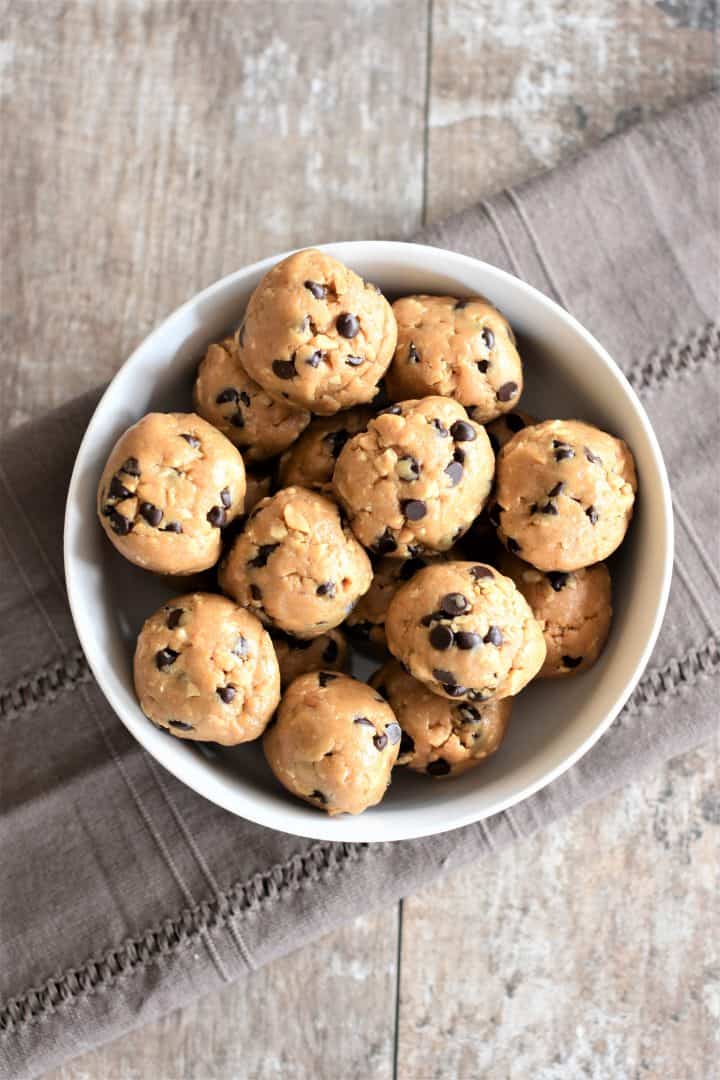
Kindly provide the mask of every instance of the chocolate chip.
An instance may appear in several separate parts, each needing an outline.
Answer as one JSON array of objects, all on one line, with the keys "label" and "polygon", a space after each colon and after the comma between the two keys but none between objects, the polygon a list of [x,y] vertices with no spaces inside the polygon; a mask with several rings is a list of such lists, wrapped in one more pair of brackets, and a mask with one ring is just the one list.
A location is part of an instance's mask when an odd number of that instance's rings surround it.
[{"label": "chocolate chip", "polygon": [[327,581],[317,586],[316,591],[316,595],[321,596],[326,596],[331,599],[335,597],[336,593],[336,584],[332,581]]},{"label": "chocolate chip", "polygon": [[471,610],[471,604],[464,595],[458,592],[454,592],[445,595],[440,602],[440,607],[445,614],[452,617],[466,613]]},{"label": "chocolate chip", "polygon": [[438,418],[434,418],[431,422],[437,431],[440,436],[444,438],[449,436],[449,432],[447,428],[442,421]]},{"label": "chocolate chip", "polygon": [[417,521],[422,519],[427,514],[427,507],[424,501],[416,499],[402,500],[400,504],[403,514],[408,521]]},{"label": "chocolate chip", "polygon": [[117,476],[113,476],[109,486],[109,497],[121,500],[132,497],[133,493],[123,485]]},{"label": "chocolate chip", "polygon": [[150,526],[157,527],[163,518],[163,511],[158,507],[148,502],[142,502],[139,507],[139,511],[141,515],[147,522]]},{"label": "chocolate chip", "polygon": [[496,436],[487,430],[486,434],[487,433],[493,453],[497,455],[499,453],[500,447],[499,442]]},{"label": "chocolate chip", "polygon": [[386,415],[384,414],[395,415],[402,415],[402,409],[400,405],[395,404],[386,407],[378,411],[377,416]]},{"label": "chocolate chip", "polygon": [[599,514],[593,505],[587,508],[585,512],[590,521],[591,525],[595,525],[599,518]]},{"label": "chocolate chip", "polygon": [[400,755],[410,754],[414,753],[415,747],[415,743],[412,737],[404,731],[402,731],[400,746]]},{"label": "chocolate chip", "polygon": [[168,629],[175,629],[179,624],[181,618],[184,612],[182,608],[176,608],[169,611],[166,621],[166,625]]},{"label": "chocolate chip", "polygon": [[421,466],[417,459],[410,455],[399,458],[396,467],[396,472],[400,480],[404,482],[412,482],[418,479],[421,473]]},{"label": "chocolate chip", "polygon": [[339,646],[336,640],[330,638],[322,654],[322,658],[324,662],[329,664],[333,663],[337,660],[339,653]]},{"label": "chocolate chip", "polygon": [[182,433],[180,437],[184,439],[193,449],[198,449],[201,444],[199,438],[191,434],[186,433]]},{"label": "chocolate chip", "polygon": [[232,498],[230,490],[228,487],[224,487],[220,492],[220,499],[222,504],[225,508],[229,508],[232,502]]},{"label": "chocolate chip", "polygon": [[370,719],[365,716],[359,716],[354,718],[353,722],[356,724],[374,727],[373,723]]},{"label": "chocolate chip", "polygon": [[237,640],[231,651],[236,657],[243,658],[247,656],[249,652],[249,642],[243,635],[239,635]]},{"label": "chocolate chip", "polygon": [[504,416],[506,425],[511,432],[516,433],[526,427],[525,422],[521,416],[516,413],[510,412]]},{"label": "chocolate chip", "polygon": [[539,508],[537,503],[532,503],[529,508],[529,514],[532,515],[536,514],[538,512]]},{"label": "chocolate chip", "polygon": [[470,299],[460,299],[456,301],[454,306],[454,310],[462,310],[470,303]]},{"label": "chocolate chip", "polygon": [[171,521],[162,527],[161,531],[179,534],[183,532],[182,526],[179,522],[175,521]]},{"label": "chocolate chip", "polygon": [[346,338],[350,339],[354,337],[358,334],[360,327],[359,321],[356,315],[349,313],[341,313],[336,320],[336,326],[339,334]]},{"label": "chocolate chip", "polygon": [[589,462],[595,464],[602,464],[602,459],[591,451],[586,445],[584,451],[586,457]]},{"label": "chocolate chip", "polygon": [[463,465],[466,459],[466,454],[465,450],[457,446],[454,450],[453,457],[454,461],[459,463]]},{"label": "chocolate chip", "polygon": [[399,572],[399,576],[400,580],[407,581],[416,573],[428,564],[421,558],[417,557],[413,557],[402,563]]},{"label": "chocolate chip", "polygon": [[315,299],[320,300],[324,299],[327,294],[327,287],[323,284],[309,280],[304,282],[305,288],[309,290]]},{"label": "chocolate chip", "polygon": [[495,336],[492,330],[488,327],[483,327],[481,332],[481,336],[485,344],[488,349],[492,349],[495,343]]},{"label": "chocolate chip", "polygon": [[568,460],[574,458],[575,454],[573,449],[568,446],[563,446],[555,450],[555,458],[556,462],[560,462],[564,460]]},{"label": "chocolate chip", "polygon": [[254,568],[260,568],[266,565],[271,554],[280,546],[279,541],[274,543],[264,544],[259,546],[256,556],[252,559],[248,561],[247,566]]},{"label": "chocolate chip", "polygon": [[408,349],[408,355],[407,359],[409,363],[416,363],[420,362],[421,357],[413,342],[410,342]]},{"label": "chocolate chip", "polygon": [[120,471],[134,477],[139,477],[141,474],[138,459],[134,457],[129,457],[120,468]]},{"label": "chocolate chip", "polygon": [[521,551],[521,546],[511,537],[507,537],[506,541],[506,545],[509,551],[516,554]]},{"label": "chocolate chip", "polygon": [[487,691],[483,691],[476,689],[470,689],[465,691],[464,695],[474,701],[483,702],[487,700],[491,695],[491,693]]},{"label": "chocolate chip", "polygon": [[497,647],[501,646],[503,642],[503,635],[500,629],[496,625],[491,625],[488,631],[483,639],[483,643],[487,644],[491,644]]},{"label": "chocolate chip", "polygon": [[180,730],[187,731],[193,730],[193,725],[188,723],[172,719],[167,721],[170,727]]},{"label": "chocolate chip", "polygon": [[127,536],[132,530],[134,525],[133,521],[127,518],[114,509],[111,508],[107,516],[111,527],[114,532],[121,536]]},{"label": "chocolate chip", "polygon": [[457,686],[457,681],[455,675],[450,671],[443,669],[433,669],[432,674],[434,679],[445,687],[450,686],[454,687]]},{"label": "chocolate chip", "polygon": [[480,712],[472,706],[464,704],[457,707],[462,723],[478,723],[482,721],[482,716]]},{"label": "chocolate chip", "polygon": [[401,740],[402,732],[399,724],[395,722],[392,722],[386,726],[386,732],[391,745],[395,745]]},{"label": "chocolate chip", "polygon": [[374,735],[373,739],[373,743],[378,751],[382,751],[388,743],[388,736],[384,733]]},{"label": "chocolate chip", "polygon": [[517,392],[518,388],[517,383],[510,381],[501,386],[496,393],[497,401],[506,402],[512,399]]},{"label": "chocolate chip", "polygon": [[229,421],[231,425],[239,429],[245,428],[245,420],[243,415],[241,411],[237,410],[229,417]]},{"label": "chocolate chip", "polygon": [[490,361],[486,359],[482,359],[475,361],[476,366],[481,373],[487,373],[490,366]]},{"label": "chocolate chip", "polygon": [[345,361],[347,365],[354,367],[360,366],[364,361],[364,357],[358,356],[354,356],[348,355]]},{"label": "chocolate chip", "polygon": [[326,688],[329,683],[335,680],[340,676],[327,672],[320,672],[318,675],[318,680],[320,688]]},{"label": "chocolate chip", "polygon": [[564,492],[565,486],[565,482],[558,482],[552,489],[548,494],[549,499],[557,496]]},{"label": "chocolate chip", "polygon": [[232,402],[237,403],[239,396],[238,392],[234,387],[229,387],[222,390],[216,397],[216,404],[220,405]]},{"label": "chocolate chip", "polygon": [[328,805],[328,800],[326,796],[320,790],[316,789],[308,797],[316,800],[320,802],[324,805]]},{"label": "chocolate chip", "polygon": [[373,551],[379,554],[389,554],[397,549],[397,542],[388,527],[376,540],[372,547]]},{"label": "chocolate chip", "polygon": [[462,650],[470,650],[479,646],[481,642],[480,636],[478,634],[466,631],[458,631],[455,636],[455,642],[457,647]]},{"label": "chocolate chip", "polygon": [[297,375],[294,359],[284,360],[275,358],[272,362],[272,371],[279,379],[288,380],[293,379]]},{"label": "chocolate chip", "polygon": [[316,350],[307,358],[305,362],[314,369],[318,367],[322,361],[325,355],[323,351],[319,350]]},{"label": "chocolate chip", "polygon": [[463,465],[458,461],[454,460],[443,470],[450,480],[452,486],[457,486],[462,479],[464,472]]},{"label": "chocolate chip", "polygon": [[559,512],[555,504],[549,501],[548,503],[540,507],[539,508],[539,512],[543,514],[549,515],[553,515],[557,516]]},{"label": "chocolate chip", "polygon": [[577,667],[582,663],[583,657],[572,657],[568,655],[563,655],[562,660],[563,666],[569,669],[573,669]]},{"label": "chocolate chip", "polygon": [[217,693],[221,700],[226,704],[230,704],[234,699],[236,695],[236,688],[231,685],[217,688]]},{"label": "chocolate chip", "polygon": [[444,651],[448,649],[453,645],[454,637],[452,629],[443,625],[436,625],[431,631],[429,637],[430,642],[433,648],[439,651]]},{"label": "chocolate chip", "polygon": [[426,771],[429,775],[437,776],[448,775],[451,771],[451,766],[444,758],[439,758],[427,764]]},{"label": "chocolate chip", "polygon": [[450,431],[451,435],[456,441],[463,442],[470,442],[476,440],[476,433],[474,428],[469,423],[459,420],[452,424]]},{"label": "chocolate chip", "polygon": [[546,576],[547,576],[554,591],[558,592],[567,584],[568,574],[564,572],[549,571]]},{"label": "chocolate chip", "polygon": [[262,591],[258,585],[251,583],[250,586],[250,592],[251,598],[258,602],[262,601]]},{"label": "chocolate chip", "polygon": [[227,517],[226,510],[220,506],[214,506],[207,512],[206,519],[213,527],[222,528],[226,523]]},{"label": "chocolate chip", "polygon": [[492,570],[485,566],[481,565],[477,565],[472,567],[469,571],[472,577],[476,580],[487,578],[491,578],[494,576]]},{"label": "chocolate chip", "polygon": [[175,661],[179,654],[178,652],[169,647],[165,647],[157,652],[155,658],[156,667],[161,671],[171,666]]}]

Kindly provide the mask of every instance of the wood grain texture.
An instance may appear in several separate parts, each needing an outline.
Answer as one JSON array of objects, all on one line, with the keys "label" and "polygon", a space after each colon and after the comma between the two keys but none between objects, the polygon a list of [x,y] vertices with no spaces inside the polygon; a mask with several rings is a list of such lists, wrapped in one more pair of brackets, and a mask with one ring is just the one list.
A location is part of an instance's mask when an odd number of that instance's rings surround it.
[{"label": "wood grain texture", "polygon": [[[4,141],[0,177],[2,235],[0,421],[15,425],[109,376],[155,323],[197,289],[247,261],[295,245],[335,238],[411,235],[423,216],[437,217],[537,172],[655,110],[707,88],[714,78],[715,0],[588,0],[583,6],[560,0],[344,0],[68,0],[4,0],[0,65]],[[397,969],[398,918],[366,917],[241,983],[56,1071],[47,1080],[206,1080],[403,1078],[551,1080],[700,1077],[712,1076],[720,1008],[720,961],[707,929],[719,915],[712,887],[720,819],[716,748],[704,748],[518,847],[448,879],[403,904],[401,959]],[[396,978],[401,988],[396,1025]]]}]

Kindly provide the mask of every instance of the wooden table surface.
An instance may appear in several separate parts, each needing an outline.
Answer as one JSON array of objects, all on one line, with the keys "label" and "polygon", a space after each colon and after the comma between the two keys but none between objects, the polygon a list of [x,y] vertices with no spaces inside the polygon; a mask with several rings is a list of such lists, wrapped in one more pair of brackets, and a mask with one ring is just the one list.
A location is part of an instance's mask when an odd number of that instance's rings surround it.
[{"label": "wooden table surface", "polygon": [[[650,113],[710,87],[717,67],[712,44],[718,11],[713,0],[338,0],[3,0],[2,84],[2,351],[0,407],[4,427],[15,425],[107,378],[155,323],[196,290],[253,259],[288,247],[341,238],[408,237],[420,225],[550,166]],[[717,747],[704,747],[525,842],[381,912],[373,913],[220,993],[53,1072],[51,1080],[230,1080],[341,1080],[455,1078],[562,1080],[579,1077],[705,1080],[718,1075],[720,999],[716,873],[720,807]]]}]

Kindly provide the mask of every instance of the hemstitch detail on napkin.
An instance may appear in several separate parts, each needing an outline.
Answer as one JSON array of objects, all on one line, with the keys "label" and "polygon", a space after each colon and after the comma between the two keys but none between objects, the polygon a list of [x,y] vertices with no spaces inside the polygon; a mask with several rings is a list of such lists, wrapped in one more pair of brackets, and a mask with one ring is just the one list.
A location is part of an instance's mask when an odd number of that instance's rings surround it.
[{"label": "hemstitch detail on napkin", "polygon": [[92,681],[92,675],[82,650],[78,647],[69,655],[41,668],[28,676],[22,676],[13,683],[0,689],[0,720],[15,720],[24,712],[33,710],[45,702],[52,702],[60,692],[73,690],[78,686]]},{"label": "hemstitch detail on napkin", "polygon": [[715,321],[710,321],[691,332],[683,339],[671,342],[667,348],[655,349],[646,360],[626,373],[628,380],[637,392],[651,391],[671,378],[695,373],[707,364],[720,362],[720,325]]},{"label": "hemstitch detail on napkin", "polygon": [[193,907],[184,909],[179,915],[107,952],[99,959],[93,959],[13,998],[0,1008],[0,1033],[9,1033],[66,1003],[71,1003],[107,986],[123,975],[133,972],[193,941],[201,934],[226,924],[231,918],[238,918],[279,901],[285,895],[298,890],[307,882],[313,882],[354,862],[369,850],[369,844],[323,842],[314,845],[302,854],[295,854],[283,864],[278,864],[210,900],[203,900]]}]

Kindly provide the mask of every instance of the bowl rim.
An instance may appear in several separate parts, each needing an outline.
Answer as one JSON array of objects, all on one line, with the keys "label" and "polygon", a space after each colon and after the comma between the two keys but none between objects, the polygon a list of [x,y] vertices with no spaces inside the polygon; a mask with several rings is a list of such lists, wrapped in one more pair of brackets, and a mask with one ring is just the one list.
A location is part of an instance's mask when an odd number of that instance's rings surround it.
[{"label": "bowl rim", "polygon": [[161,765],[198,794],[226,810],[253,823],[305,839],[344,842],[341,824],[348,816],[332,817],[318,813],[307,826],[283,821],[283,811],[258,812],[253,796],[227,795],[221,784],[211,791],[199,782],[189,760],[167,760],[126,722],[123,705],[101,677],[92,628],[81,602],[82,589],[75,575],[76,565],[72,551],[73,509],[78,502],[78,489],[88,447],[108,397],[122,372],[164,332],[168,324],[218,292],[247,277],[264,274],[273,265],[297,251],[310,247],[333,254],[341,247],[343,260],[352,263],[353,253],[380,255],[389,248],[410,260],[421,252],[427,257],[447,259],[470,272],[480,269],[487,278],[502,281],[547,309],[581,337],[622,388],[642,429],[655,467],[663,526],[664,551],[661,578],[652,625],[634,668],[612,706],[584,740],[557,763],[513,793],[498,799],[479,811],[459,811],[431,829],[412,825],[412,816],[390,836],[377,837],[377,829],[370,826],[366,834],[355,826],[352,842],[390,842],[420,838],[455,830],[506,811],[553,782],[581,759],[609,729],[635,689],[651,657],[663,621],[669,597],[674,555],[674,522],[669,479],[660,446],[642,402],[617,363],[591,333],[578,320],[554,300],[514,274],[472,256],[430,245],[388,240],[350,240],[303,246],[265,257],[221,277],[181,304],[152,329],[120,366],[97,403],[77,451],[66,498],[63,533],[63,560],[69,607],[81,647],[99,689],[114,712],[133,737]]}]

